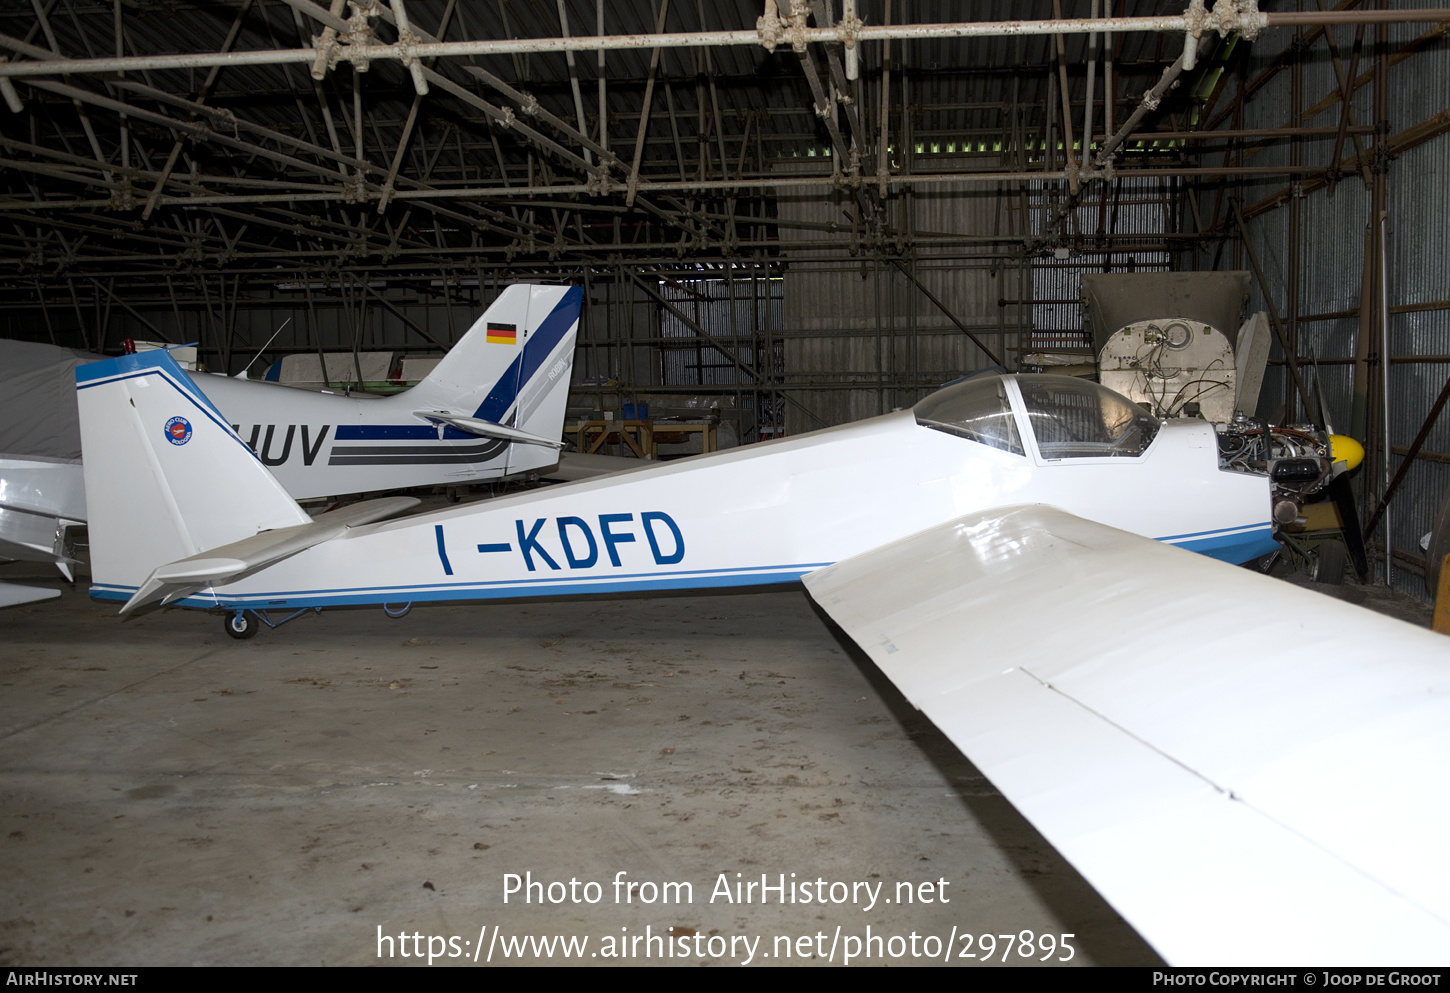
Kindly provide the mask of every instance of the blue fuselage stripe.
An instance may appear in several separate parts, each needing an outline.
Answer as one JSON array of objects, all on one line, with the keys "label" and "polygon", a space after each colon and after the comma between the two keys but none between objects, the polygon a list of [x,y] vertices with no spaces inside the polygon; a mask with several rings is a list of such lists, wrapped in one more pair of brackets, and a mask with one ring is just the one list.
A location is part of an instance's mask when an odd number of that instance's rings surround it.
[{"label": "blue fuselage stripe", "polygon": [[[339,425],[335,430],[335,441],[371,441],[382,440],[439,441],[438,429],[430,425]],[[444,429],[444,438],[475,439],[476,436],[459,431],[451,426]]]},{"label": "blue fuselage stripe", "polygon": [[1163,542],[1233,564],[1241,564],[1268,554],[1279,547],[1273,536],[1272,524],[1262,523],[1250,527],[1181,535],[1157,539]]},{"label": "blue fuselage stripe", "polygon": [[[795,582],[808,573],[833,563],[826,562],[706,570],[673,570],[669,572],[622,574],[611,577],[564,579],[551,576],[522,581],[510,580],[262,592],[239,595],[193,596],[177,601],[178,605],[202,608],[265,609],[412,602],[478,601],[587,594],[612,594],[775,585]],[[1278,548],[1269,523],[1242,528],[1197,533],[1156,540],[1238,565]],[[90,594],[97,599],[128,600],[136,587],[92,585]],[[440,526],[434,527],[439,559],[446,575],[453,575]],[[508,545],[480,545],[479,551],[507,551]]]},{"label": "blue fuselage stripe", "polygon": [[[578,581],[540,580],[524,584],[458,584],[351,591],[343,590],[249,595],[245,597],[218,596],[213,599],[193,596],[177,601],[178,605],[203,608],[260,609],[313,606],[366,605],[378,603],[472,601],[592,594],[610,594],[735,587],[792,583],[821,564],[791,568],[776,572],[726,572],[710,574],[674,574],[653,578],[618,578],[614,580]],[[125,601],[135,592],[134,588],[110,586],[91,586],[92,598]]]}]

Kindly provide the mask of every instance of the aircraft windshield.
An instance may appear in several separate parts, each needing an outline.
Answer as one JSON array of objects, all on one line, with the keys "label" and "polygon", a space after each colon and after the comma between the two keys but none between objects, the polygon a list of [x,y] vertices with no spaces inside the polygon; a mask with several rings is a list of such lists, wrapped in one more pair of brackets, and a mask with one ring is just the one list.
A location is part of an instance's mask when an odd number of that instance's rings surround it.
[{"label": "aircraft windshield", "polygon": [[917,423],[1020,455],[1025,454],[1002,378],[992,376],[969,380],[937,391],[918,402],[913,409]]},{"label": "aircraft windshield", "polygon": [[1159,430],[1160,422],[1140,406],[1108,388],[1084,380],[1061,376],[1030,376],[1017,379],[1030,424],[1042,455],[1045,459],[1139,456],[1146,450]]}]

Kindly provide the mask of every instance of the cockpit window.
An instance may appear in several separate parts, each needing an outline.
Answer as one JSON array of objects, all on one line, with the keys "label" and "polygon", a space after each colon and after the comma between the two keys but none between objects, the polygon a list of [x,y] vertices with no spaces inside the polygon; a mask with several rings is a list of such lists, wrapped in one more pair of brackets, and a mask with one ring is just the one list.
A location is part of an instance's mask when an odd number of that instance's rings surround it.
[{"label": "cockpit window", "polygon": [[970,380],[944,388],[928,396],[916,404],[913,410],[919,424],[962,437],[1019,455],[1025,454],[1002,378],[991,376]]},{"label": "cockpit window", "polygon": [[1030,424],[1043,459],[1139,456],[1148,448],[1160,427],[1160,421],[1141,407],[1109,389],[1088,381],[1060,376],[1034,376],[1017,379]]}]

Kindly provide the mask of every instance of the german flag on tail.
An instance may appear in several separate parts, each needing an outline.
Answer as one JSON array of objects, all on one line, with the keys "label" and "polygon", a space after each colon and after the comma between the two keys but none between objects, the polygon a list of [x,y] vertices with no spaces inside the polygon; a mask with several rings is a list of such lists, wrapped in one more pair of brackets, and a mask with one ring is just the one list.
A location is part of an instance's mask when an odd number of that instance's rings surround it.
[{"label": "german flag on tail", "polygon": [[502,344],[515,345],[517,341],[517,326],[513,324],[496,323],[488,322],[486,330],[486,342],[492,344]]}]

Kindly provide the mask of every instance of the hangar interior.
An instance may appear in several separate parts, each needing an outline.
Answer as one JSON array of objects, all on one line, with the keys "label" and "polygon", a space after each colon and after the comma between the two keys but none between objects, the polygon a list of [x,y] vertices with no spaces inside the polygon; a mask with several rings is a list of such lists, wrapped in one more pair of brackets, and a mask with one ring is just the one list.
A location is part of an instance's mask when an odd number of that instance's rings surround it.
[{"label": "hangar interior", "polygon": [[[789,2],[406,2],[402,29],[389,4],[262,0],[206,4],[46,0],[0,10],[5,85],[1,336],[115,354],[125,339],[197,343],[208,370],[257,374],[289,355],[363,351],[436,357],[461,336],[503,283],[524,280],[576,283],[587,290],[571,409],[582,417],[648,401],[658,413],[708,411],[737,443],[806,431],[908,406],[938,385],[991,364],[1017,370],[1025,354],[1086,348],[1079,283],[1082,273],[1229,270],[1253,272],[1248,309],[1270,312],[1276,333],[1259,412],[1289,422],[1310,420],[1321,395],[1334,424],[1368,449],[1356,482],[1366,518],[1388,492],[1391,582],[1424,597],[1420,545],[1447,482],[1450,437],[1434,415],[1450,349],[1450,286],[1446,286],[1445,22],[1406,3],[1266,4],[1267,22],[1213,32],[1208,17],[1249,17],[1258,7],[1116,0]],[[1369,536],[1382,580],[1387,530]],[[1282,342],[1309,382],[1297,391]]]},{"label": "hangar interior", "polygon": [[[1093,359],[1081,281],[1085,273],[1251,273],[1243,313],[1267,312],[1274,336],[1257,413],[1280,424],[1328,418],[1367,452],[1354,479],[1375,581],[1428,601],[1422,545],[1450,479],[1450,426],[1439,416],[1450,391],[1450,11],[1388,0],[792,0],[33,0],[0,5],[0,336],[115,356],[131,341],[195,343],[206,370],[254,376],[313,355],[332,386],[365,389],[405,383],[404,361],[442,356],[509,282],[570,283],[585,291],[567,423],[629,419],[648,404],[662,438],[670,422],[710,424],[724,446],[793,435],[907,407],[943,384],[982,368],[1030,369],[1042,354]],[[123,648],[105,648],[110,612],[68,593],[94,651],[116,652],[115,673],[84,666],[51,689],[46,642],[67,625],[48,613],[13,662],[6,738],[44,733],[94,754],[175,716],[154,700],[87,733],[74,714],[172,671],[186,684],[164,690],[225,707],[256,691],[289,714],[253,755],[261,772],[241,786],[157,740],[137,751],[134,782],[37,765],[10,777],[5,830],[17,849],[38,830],[18,812],[51,774],[167,809],[138,815],[182,856],[210,864],[251,825],[330,839],[332,866],[290,849],[282,871],[325,880],[361,907],[383,898],[340,868],[373,862],[353,819],[376,815],[371,796],[320,799],[350,760],[343,745],[376,698],[414,693],[403,720],[427,722],[469,678],[465,631],[450,613],[427,638],[395,638],[427,662],[374,659],[363,635],[391,622],[326,619],[287,651],[323,653],[303,681],[320,705],[258,675],[281,646],[246,646],[253,667],[233,676],[157,614],[130,626]],[[593,748],[571,730],[556,765],[483,785],[529,795],[515,827],[467,812],[478,769],[441,773],[402,732],[356,780],[405,774],[436,849],[467,841],[469,858],[545,822],[560,847],[578,830],[613,832],[618,852],[591,855],[598,873],[646,849],[658,873],[687,871],[682,841],[628,826],[631,788],[670,785],[672,756],[691,751],[653,723],[653,768],[554,807]],[[1086,888],[1040,839],[1023,841],[960,758],[934,756],[923,771],[900,773],[911,816],[951,819],[920,798],[945,789],[974,811],[998,853],[982,873],[1059,879],[1020,897],[1036,927],[1107,920],[1092,945],[1097,961],[1150,962],[1152,953],[1104,906],[1065,910]],[[596,684],[596,649],[532,666],[489,712],[591,695],[583,714],[651,696],[638,687],[665,681],[727,609],[703,599],[607,690]],[[776,708],[736,742],[742,757],[673,780],[681,795],[759,788],[744,751],[798,732],[792,706],[867,725],[908,719],[899,696],[863,715],[845,712],[856,684],[834,702],[785,703],[768,694],[798,674],[753,663],[740,670],[741,707]],[[129,933],[124,900],[89,918],[80,897],[0,923],[0,959],[66,961],[88,932]],[[508,639],[562,653],[612,613],[595,603],[584,618],[557,604],[509,621]],[[82,865],[110,816],[77,800],[36,813],[72,842],[57,858]],[[424,861],[383,863],[412,894],[401,918],[454,928],[435,898],[446,885]],[[760,627],[807,646],[780,664],[813,667],[836,648],[809,645],[810,611],[797,601],[762,604]],[[227,961],[251,940],[203,886],[177,905],[228,932],[195,959]],[[167,893],[130,874],[150,939],[180,940]],[[214,741],[254,741],[240,712],[188,732]],[[766,834],[777,865],[791,847],[759,811],[757,834],[722,843],[738,856]],[[808,786],[813,830],[841,804],[828,775]],[[439,716],[450,746],[466,751],[472,717]],[[9,887],[43,887],[50,877],[33,862],[9,871]],[[309,764],[289,756],[288,733],[334,751]],[[669,699],[671,710],[701,709],[713,693],[702,687]],[[849,829],[864,840],[888,831],[872,811]],[[788,779],[812,777],[772,770],[770,797],[793,797]],[[934,837],[912,847],[910,859],[947,858]],[[497,748],[519,765],[531,752],[506,734]],[[699,451],[699,435],[681,434],[664,455]],[[658,809],[679,825],[724,814]],[[559,735],[535,707],[526,735]],[[73,936],[60,943],[35,936],[62,919]],[[417,828],[410,814],[387,814],[401,838]],[[268,883],[276,900],[325,900]],[[232,802],[259,814],[222,827]],[[272,916],[276,928],[299,926],[301,910]],[[378,353],[384,372],[364,376],[362,356]],[[869,774],[888,795],[895,766]],[[303,831],[307,802],[325,814]],[[217,868],[238,889],[252,876]],[[168,811],[201,826],[166,826]]]}]

